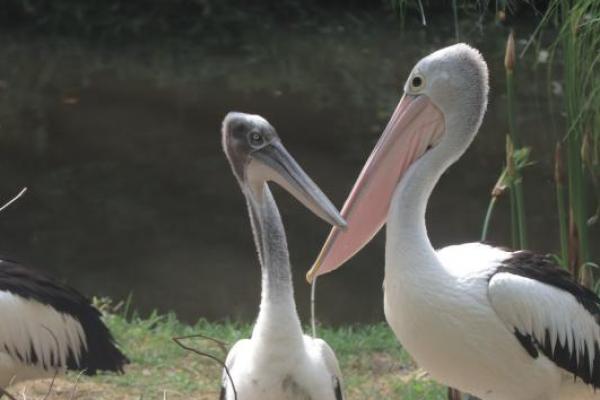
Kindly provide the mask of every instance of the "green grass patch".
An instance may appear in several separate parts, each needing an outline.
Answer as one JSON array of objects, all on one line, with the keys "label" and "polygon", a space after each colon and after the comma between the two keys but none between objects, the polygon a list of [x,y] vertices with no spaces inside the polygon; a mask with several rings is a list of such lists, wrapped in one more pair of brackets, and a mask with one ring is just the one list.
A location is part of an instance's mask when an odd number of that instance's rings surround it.
[{"label": "green grass patch", "polygon": [[[76,374],[70,374],[64,379],[56,380],[50,399],[145,399],[218,399],[221,371],[221,367],[211,360],[180,348],[171,338],[178,336],[200,334],[218,339],[231,345],[240,339],[250,337],[251,324],[226,321],[220,322],[199,321],[193,325],[184,324],[177,319],[174,313],[164,315],[152,314],[146,317],[136,315],[125,317],[126,312],[107,312],[104,319],[123,350],[131,360],[124,375],[102,374],[96,377],[81,377],[77,385],[75,396],[71,397],[77,380]],[[417,369],[407,353],[401,348],[392,332],[385,323],[370,325],[346,326],[337,328],[320,327],[317,333],[335,349],[344,375],[346,396],[350,399],[445,399],[445,389],[429,380]],[[22,398],[43,398],[48,389],[49,379],[11,387],[10,391],[19,399],[25,389],[28,396]],[[185,342],[195,348],[224,359],[226,350],[206,339],[190,339]],[[114,310],[109,302],[99,305],[104,310]]]}]

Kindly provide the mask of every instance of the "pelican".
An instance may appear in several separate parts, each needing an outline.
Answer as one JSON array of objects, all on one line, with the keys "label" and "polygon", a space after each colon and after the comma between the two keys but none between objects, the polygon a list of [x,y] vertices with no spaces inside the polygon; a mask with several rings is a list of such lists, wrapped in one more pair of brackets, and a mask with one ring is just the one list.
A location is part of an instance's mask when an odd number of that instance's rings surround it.
[{"label": "pelican", "polygon": [[481,243],[471,243],[451,246],[435,251],[428,238],[425,219],[427,201],[440,176],[464,153],[478,131],[486,109],[488,93],[488,67],[479,52],[465,44],[457,44],[435,52],[417,62],[404,86],[404,94],[357,180],[341,212],[348,224],[345,230],[333,228],[308,276],[309,281],[318,275],[334,270],[354,255],[386,224],[384,307],[386,319],[398,339],[419,365],[435,380],[486,400],[541,400],[598,399],[595,389],[600,387],[600,301],[596,295],[580,285],[550,258],[527,251],[508,251]]},{"label": "pelican", "polygon": [[0,386],[2,390],[10,384],[26,380],[44,378],[64,373],[68,370],[81,371],[87,375],[94,375],[99,371],[123,372],[123,367],[128,361],[115,344],[113,337],[101,319],[101,313],[92,305],[88,299],[75,290],[39,272],[13,261],[4,259],[0,261],[0,366]]},{"label": "pelican", "polygon": [[294,299],[290,264],[284,228],[277,207],[267,183],[272,180],[283,187],[320,218],[333,225],[343,227],[345,223],[334,206],[305,173],[283,146],[274,128],[261,116],[231,112],[224,118],[222,130],[222,138],[224,151],[246,199],[262,274],[262,292],[259,313],[250,339],[242,339],[232,347],[225,361],[233,382],[233,387],[224,370],[220,400],[343,400],[341,374],[335,354],[326,342],[303,334]]}]

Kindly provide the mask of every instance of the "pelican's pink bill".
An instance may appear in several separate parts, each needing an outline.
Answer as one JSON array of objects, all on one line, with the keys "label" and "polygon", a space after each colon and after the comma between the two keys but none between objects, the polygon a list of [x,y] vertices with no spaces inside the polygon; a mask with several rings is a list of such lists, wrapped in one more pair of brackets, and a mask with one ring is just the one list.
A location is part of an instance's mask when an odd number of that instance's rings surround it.
[{"label": "pelican's pink bill", "polygon": [[413,96],[405,95],[400,101],[377,144],[368,159],[342,209],[342,215],[347,223],[346,229],[333,228],[330,233],[316,261],[307,274],[307,279],[310,283],[316,277],[338,268],[366,245],[385,224],[392,195],[395,187],[411,164],[425,153],[428,148],[438,143],[445,130],[443,114],[426,95]]}]

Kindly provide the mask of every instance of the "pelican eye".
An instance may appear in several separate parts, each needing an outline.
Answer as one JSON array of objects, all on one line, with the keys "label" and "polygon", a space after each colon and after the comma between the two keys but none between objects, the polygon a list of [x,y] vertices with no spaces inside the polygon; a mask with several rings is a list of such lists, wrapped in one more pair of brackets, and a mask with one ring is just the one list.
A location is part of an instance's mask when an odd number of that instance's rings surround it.
[{"label": "pelican eye", "polygon": [[410,85],[411,90],[416,91],[417,91],[423,88],[424,84],[424,80],[422,76],[417,75],[412,78]]},{"label": "pelican eye", "polygon": [[249,141],[252,146],[255,147],[262,145],[264,142],[264,138],[262,134],[258,132],[254,131],[249,133]]}]

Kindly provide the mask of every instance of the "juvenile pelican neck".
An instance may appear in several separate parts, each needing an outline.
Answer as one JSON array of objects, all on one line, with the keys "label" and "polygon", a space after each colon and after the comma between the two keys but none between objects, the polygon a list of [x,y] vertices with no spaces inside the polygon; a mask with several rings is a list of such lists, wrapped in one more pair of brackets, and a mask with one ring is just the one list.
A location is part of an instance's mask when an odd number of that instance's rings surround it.
[{"label": "juvenile pelican neck", "polygon": [[247,191],[246,196],[250,213],[250,217],[261,266],[262,278],[262,285],[260,309],[259,314],[253,335],[258,334],[267,334],[272,335],[278,333],[288,335],[295,333],[301,337],[302,333],[300,322],[296,310],[287,242],[283,225],[279,212],[270,190],[265,182],[259,189],[262,193],[256,193],[251,190]]}]

